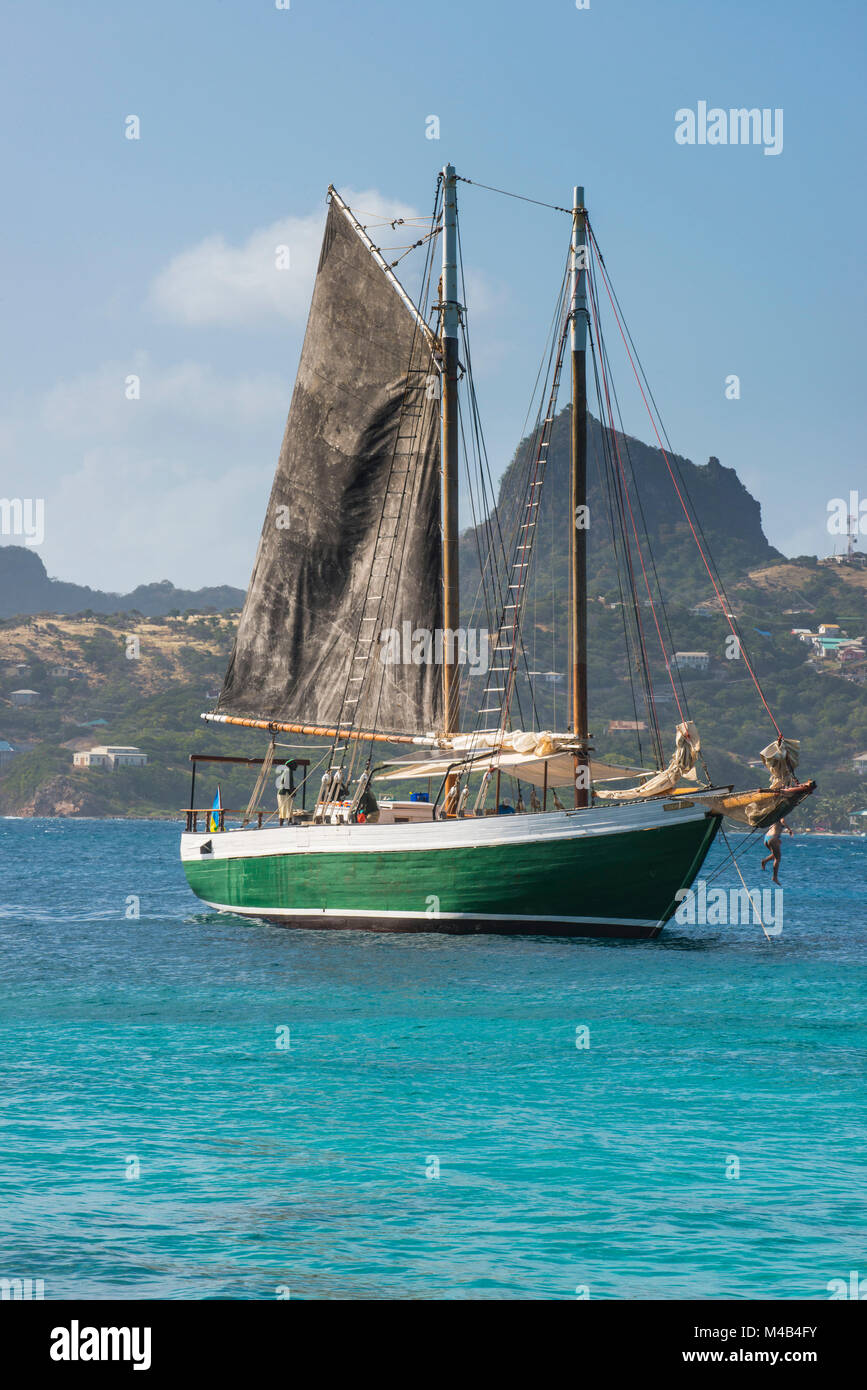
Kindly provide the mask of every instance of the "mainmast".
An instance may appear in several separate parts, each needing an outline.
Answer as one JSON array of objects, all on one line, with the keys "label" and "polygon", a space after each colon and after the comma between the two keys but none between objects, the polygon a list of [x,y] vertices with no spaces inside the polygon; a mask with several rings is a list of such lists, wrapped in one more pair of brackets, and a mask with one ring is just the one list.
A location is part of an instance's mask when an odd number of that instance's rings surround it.
[{"label": "mainmast", "polygon": [[[442,425],[443,622],[446,634],[456,632],[460,624],[459,600],[458,529],[458,336],[459,314],[457,260],[457,217],[456,176],[454,167],[448,164],[444,169],[443,265],[440,300],[440,330],[443,352],[441,417]],[[443,680],[443,702],[446,733],[457,732],[460,724],[458,668],[447,660],[456,639],[448,637],[444,643]]]},{"label": "mainmast", "polygon": [[588,765],[587,638],[586,549],[588,517],[587,504],[587,421],[586,366],[587,303],[586,290],[586,231],[583,187],[575,187],[573,194],[573,225],[571,247],[571,294],[572,310],[570,334],[572,374],[571,444],[570,643],[572,666],[572,725],[575,738],[584,742],[584,747],[575,759],[576,781],[575,806],[581,807],[589,805],[589,788],[577,784],[586,779]]}]

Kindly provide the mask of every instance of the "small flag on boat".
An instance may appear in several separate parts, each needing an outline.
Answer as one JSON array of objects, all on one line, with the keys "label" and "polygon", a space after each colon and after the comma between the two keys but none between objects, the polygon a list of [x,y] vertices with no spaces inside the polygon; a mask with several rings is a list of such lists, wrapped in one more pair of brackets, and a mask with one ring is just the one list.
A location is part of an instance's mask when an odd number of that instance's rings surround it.
[{"label": "small flag on boat", "polygon": [[208,827],[209,833],[216,833],[220,828],[220,813],[222,809],[220,788],[218,783],[217,790],[209,817],[208,822]]}]

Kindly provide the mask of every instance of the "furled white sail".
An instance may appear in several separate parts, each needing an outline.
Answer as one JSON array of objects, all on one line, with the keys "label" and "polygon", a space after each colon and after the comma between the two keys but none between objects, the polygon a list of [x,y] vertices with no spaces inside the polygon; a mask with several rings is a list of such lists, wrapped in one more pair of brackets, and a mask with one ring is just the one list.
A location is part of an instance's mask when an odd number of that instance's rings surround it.
[{"label": "furled white sail", "polygon": [[760,757],[770,773],[770,785],[772,790],[794,784],[796,779],[794,774],[800,760],[800,740],[781,738],[761,750]]},{"label": "furled white sail", "polygon": [[601,798],[623,800],[639,800],[661,795],[673,790],[683,780],[697,781],[696,763],[701,750],[701,743],[696,725],[690,720],[677,725],[675,750],[667,767],[652,776],[640,786],[626,790],[615,791],[596,788],[595,794]]}]

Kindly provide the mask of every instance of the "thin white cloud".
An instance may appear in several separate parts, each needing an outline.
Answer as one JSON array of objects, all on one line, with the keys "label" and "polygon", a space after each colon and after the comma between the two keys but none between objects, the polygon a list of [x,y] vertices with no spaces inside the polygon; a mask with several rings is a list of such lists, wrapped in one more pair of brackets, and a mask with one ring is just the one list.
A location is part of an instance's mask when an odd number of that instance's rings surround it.
[{"label": "thin white cloud", "polygon": [[[325,206],[305,216],[289,216],[253,231],[241,245],[232,245],[220,234],[211,235],[174,257],[152,282],[149,293],[149,305],[160,318],[195,327],[222,324],[258,327],[275,320],[303,323],[308,312],[311,289],[319,256],[325,213]],[[406,228],[380,225],[387,220],[420,216],[414,208],[370,190],[358,192],[346,191],[345,200],[369,228],[372,240],[391,246],[416,240],[414,222],[409,236]],[[288,267],[277,264],[287,258],[280,248],[288,248]]]},{"label": "thin white cloud", "polygon": [[[165,367],[157,366],[146,353],[137,353],[129,362],[104,364],[100,368],[54,386],[40,399],[39,416],[45,429],[66,439],[102,437],[108,440],[145,437],[173,422],[191,431],[258,424],[271,413],[286,414],[291,384],[276,375],[222,377],[207,365],[192,360]],[[137,398],[129,398],[128,392],[137,391]]]},{"label": "thin white cloud", "polygon": [[[229,378],[198,362],[184,362],[163,368],[141,353],[133,363],[110,363],[50,389],[42,398],[29,402],[0,447],[0,463],[9,495],[45,499],[45,541],[37,550],[51,574],[109,590],[123,590],[164,576],[190,588],[213,582],[246,585],[278,452],[292,384],[277,374]],[[141,399],[126,400],[125,381],[132,372],[141,380]]]},{"label": "thin white cloud", "polygon": [[[45,542],[37,549],[52,575],[115,591],[167,576],[187,588],[218,581],[246,586],[293,389],[290,372],[224,373],[194,359],[163,365],[144,352],[65,379],[23,403],[18,417],[5,420],[0,435],[0,461],[7,495],[45,499]],[[296,350],[307,314],[320,248],[325,209],[303,216],[286,218],[252,232],[240,246],[212,236],[176,256],[155,279],[150,290],[150,306],[180,326],[173,336],[180,342],[184,326],[222,324],[282,332]],[[416,240],[426,228],[414,209],[369,190],[344,195],[376,244],[397,250]],[[484,318],[487,331],[473,336],[477,371],[493,370],[503,347],[487,326],[502,313],[503,290],[468,267],[473,324]],[[418,252],[401,263],[402,278],[411,294],[422,257]],[[276,269],[275,247],[290,247],[290,271]],[[132,377],[137,379],[138,399],[128,399]],[[407,218],[407,225],[391,228],[390,219]]]}]

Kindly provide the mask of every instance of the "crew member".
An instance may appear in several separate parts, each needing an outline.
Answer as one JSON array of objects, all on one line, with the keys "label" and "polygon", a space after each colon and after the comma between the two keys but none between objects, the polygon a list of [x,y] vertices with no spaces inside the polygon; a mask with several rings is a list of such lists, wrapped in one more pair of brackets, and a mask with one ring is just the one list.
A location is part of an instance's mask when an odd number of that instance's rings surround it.
[{"label": "crew member", "polygon": [[764,842],[770,853],[760,862],[763,872],[767,864],[773,861],[773,882],[779,885],[778,872],[781,860],[781,838],[783,829],[789,836],[794,834],[782,818],[770,827],[764,838]]}]

